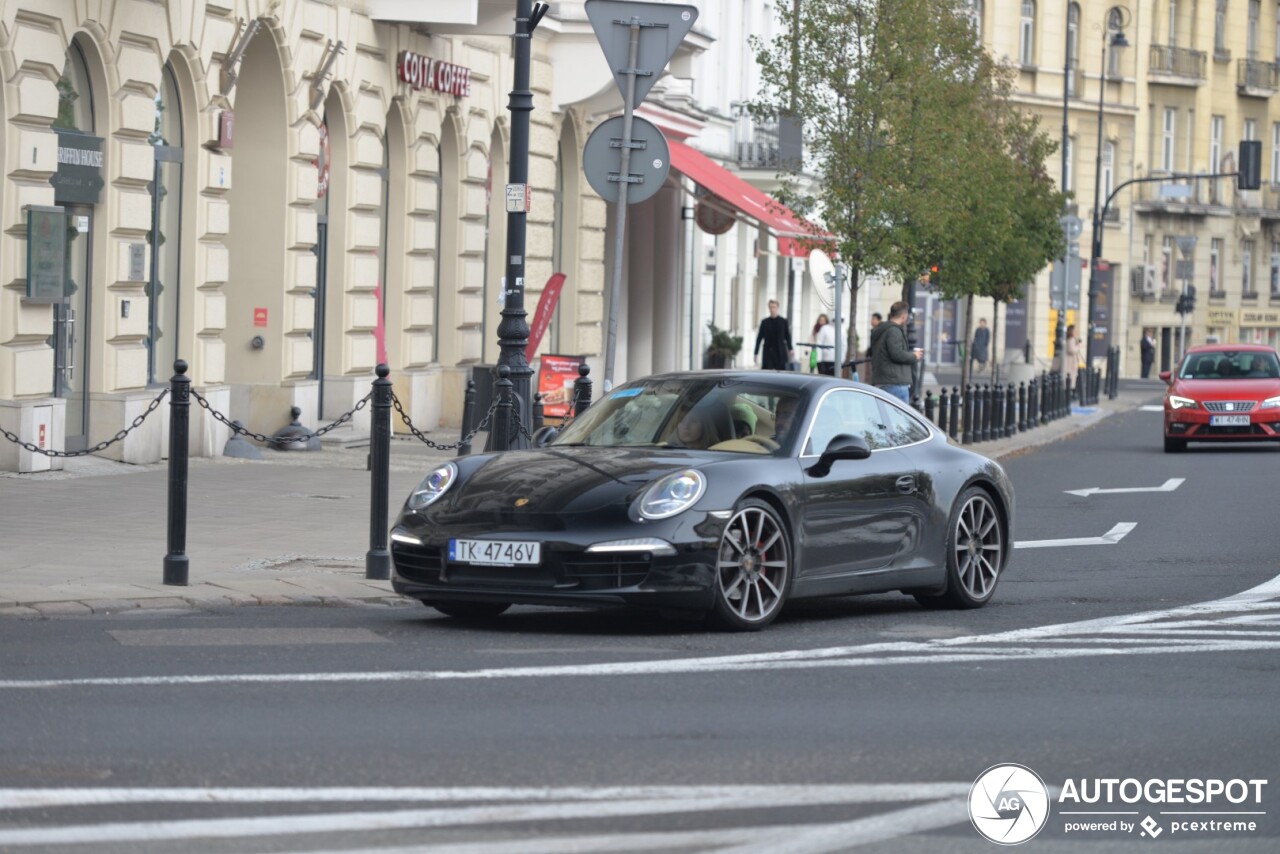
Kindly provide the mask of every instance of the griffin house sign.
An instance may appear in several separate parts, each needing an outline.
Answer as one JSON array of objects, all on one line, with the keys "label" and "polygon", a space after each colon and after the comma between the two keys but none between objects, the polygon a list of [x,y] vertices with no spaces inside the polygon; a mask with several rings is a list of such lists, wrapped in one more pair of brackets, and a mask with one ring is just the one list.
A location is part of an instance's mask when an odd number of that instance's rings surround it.
[{"label": "griffin house sign", "polygon": [[442,61],[432,59],[410,51],[401,51],[397,60],[397,74],[400,80],[405,82],[415,89],[429,89],[460,97],[470,96],[470,69]]}]

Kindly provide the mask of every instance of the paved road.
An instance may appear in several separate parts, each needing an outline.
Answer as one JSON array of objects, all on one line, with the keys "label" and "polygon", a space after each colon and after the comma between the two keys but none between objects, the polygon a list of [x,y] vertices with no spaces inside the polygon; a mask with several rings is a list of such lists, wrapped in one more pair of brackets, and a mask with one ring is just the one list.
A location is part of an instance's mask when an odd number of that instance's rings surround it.
[{"label": "paved road", "polygon": [[[974,613],[931,613],[895,595],[797,604],[764,634],[727,635],[639,616],[521,608],[486,626],[463,626],[413,605],[382,608],[252,608],[0,621],[0,826],[0,850],[117,851],[437,850],[490,852],[674,850],[972,852],[995,850],[970,825],[965,808],[973,779],[996,762],[1022,762],[1056,791],[1070,778],[1267,778],[1260,805],[1214,803],[1214,811],[1275,812],[1280,737],[1276,651],[1280,644],[1279,534],[1267,509],[1280,449],[1215,449],[1165,456],[1158,445],[1158,413],[1113,415],[1093,430],[1004,462],[1018,489],[1018,542],[1097,538],[1122,526],[1106,545],[1021,548],[992,605]],[[1107,831],[1066,834],[1062,803],[1028,850],[1276,851],[1280,825],[1271,815],[1239,816],[1259,824],[1254,832],[1177,834],[1161,812],[1209,809],[1142,803],[1076,807],[1127,812],[1104,820],[1161,821],[1159,840]],[[1073,494],[1066,490],[1156,487],[1182,479],[1170,492]]]}]

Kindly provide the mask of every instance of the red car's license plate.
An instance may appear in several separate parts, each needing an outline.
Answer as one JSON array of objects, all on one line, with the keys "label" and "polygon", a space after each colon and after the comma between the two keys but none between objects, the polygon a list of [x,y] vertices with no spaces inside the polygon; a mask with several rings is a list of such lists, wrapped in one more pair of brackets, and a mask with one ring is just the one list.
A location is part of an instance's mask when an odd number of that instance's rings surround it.
[{"label": "red car's license plate", "polygon": [[1250,415],[1211,415],[1210,420],[1210,426],[1250,426]]}]

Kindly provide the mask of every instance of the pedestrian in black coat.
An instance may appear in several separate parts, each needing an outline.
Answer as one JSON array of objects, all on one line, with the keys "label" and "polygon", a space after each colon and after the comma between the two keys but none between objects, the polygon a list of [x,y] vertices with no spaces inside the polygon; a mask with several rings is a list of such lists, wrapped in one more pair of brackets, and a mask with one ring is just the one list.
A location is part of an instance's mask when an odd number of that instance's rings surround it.
[{"label": "pedestrian in black coat", "polygon": [[787,319],[778,315],[779,303],[771,299],[768,303],[769,316],[761,321],[754,349],[755,356],[760,362],[762,368],[768,370],[786,370],[789,364],[794,358],[794,354],[790,329]]},{"label": "pedestrian in black coat", "polygon": [[1156,349],[1152,330],[1146,329],[1141,344],[1141,378],[1145,379],[1149,377],[1151,369],[1155,360]]}]

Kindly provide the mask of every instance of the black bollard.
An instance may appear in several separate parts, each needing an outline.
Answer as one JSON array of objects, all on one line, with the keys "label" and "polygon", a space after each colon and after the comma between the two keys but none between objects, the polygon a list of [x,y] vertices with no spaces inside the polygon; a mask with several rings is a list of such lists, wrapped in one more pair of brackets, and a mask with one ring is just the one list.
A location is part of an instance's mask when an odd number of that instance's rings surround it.
[{"label": "black bollard", "polygon": [[514,385],[510,379],[510,368],[506,365],[499,365],[496,370],[497,380],[494,385],[494,399],[497,403],[490,431],[490,440],[486,446],[493,451],[509,451],[512,429],[512,394]]},{"label": "black bollard", "polygon": [[187,511],[190,391],[191,380],[186,375],[189,363],[180,359],[174,362],[175,373],[171,380],[170,399],[168,507],[168,552],[163,561],[163,585],[187,586],[189,573],[189,559],[185,552]]},{"label": "black bollard", "polygon": [[938,398],[938,418],[937,425],[944,433],[947,431],[949,422],[949,396],[945,387],[940,390]]},{"label": "black bollard", "polygon": [[1039,421],[1041,425],[1047,424],[1049,420],[1049,374],[1042,372],[1040,380],[1040,392],[1038,405]]},{"label": "black bollard", "polygon": [[574,395],[573,416],[577,417],[587,410],[592,400],[592,381],[589,377],[590,367],[585,362],[579,365],[579,378],[574,381],[573,397]]},{"label": "black bollard", "polygon": [[972,384],[967,384],[964,391],[962,436],[961,443],[965,445],[971,444],[974,440],[974,388]]},{"label": "black bollard", "polygon": [[948,435],[952,440],[956,440],[959,435],[959,426],[961,399],[958,387],[953,386],[950,395],[950,421],[948,427]]},{"label": "black bollard", "polygon": [[931,390],[925,391],[924,406],[924,412],[926,420],[930,422],[934,422],[935,408],[935,402]]},{"label": "black bollard", "polygon": [[544,425],[545,418],[543,397],[541,393],[535,393],[533,400],[532,413],[532,417],[533,423],[531,433],[541,429]]},{"label": "black bollard", "polygon": [[1027,383],[1024,381],[1019,383],[1017,394],[1017,417],[1016,428],[1017,432],[1024,432],[1027,428]]},{"label": "black bollard", "polygon": [[981,436],[981,441],[988,441],[992,438],[991,431],[993,403],[992,389],[990,385],[984,385],[982,391],[982,401]]},{"label": "black bollard", "polygon": [[391,369],[385,364],[378,364],[375,371],[377,378],[372,382],[370,453],[371,485],[370,520],[370,547],[366,557],[366,579],[385,580],[390,578],[391,557],[389,550],[389,473],[393,384],[388,378]]},{"label": "black bollard", "polygon": [[474,379],[468,378],[464,395],[464,400],[460,441],[458,452],[459,457],[470,455],[472,450],[469,436],[473,428],[472,422],[474,417],[474,412],[476,392],[476,386]]},{"label": "black bollard", "polygon": [[1005,385],[1005,395],[1006,399],[1005,412],[1006,415],[1004,429],[1004,437],[1009,438],[1017,432],[1017,406],[1016,393],[1012,382]]}]

